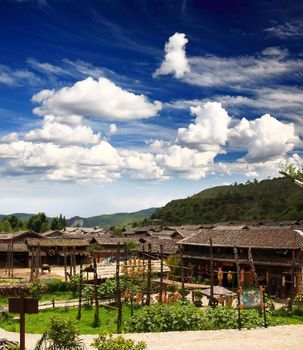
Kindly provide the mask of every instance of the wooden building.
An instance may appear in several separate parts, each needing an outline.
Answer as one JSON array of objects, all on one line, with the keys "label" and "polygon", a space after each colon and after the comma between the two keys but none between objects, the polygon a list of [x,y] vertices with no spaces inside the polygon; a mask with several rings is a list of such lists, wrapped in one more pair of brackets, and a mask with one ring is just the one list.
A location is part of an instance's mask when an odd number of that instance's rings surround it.
[{"label": "wooden building", "polygon": [[[247,228],[234,230],[230,229],[203,229],[196,233],[178,242],[183,250],[184,265],[191,268],[191,276],[199,277],[203,279],[210,277],[210,239],[212,239],[215,274],[216,277],[218,271],[223,271],[223,280],[222,284],[231,288],[236,285],[236,269],[234,252],[233,247],[238,247],[239,260],[241,272],[241,278],[244,285],[251,285],[253,281],[248,255],[249,248],[251,250],[255,267],[258,277],[259,283],[266,286],[268,292],[281,298],[289,297],[291,292],[291,284],[292,276],[294,276],[294,290],[297,294],[302,292],[302,277],[303,257],[302,253],[303,245],[303,235],[301,231],[290,229],[275,229],[261,228],[255,229]],[[233,278],[228,277],[228,271]]]}]

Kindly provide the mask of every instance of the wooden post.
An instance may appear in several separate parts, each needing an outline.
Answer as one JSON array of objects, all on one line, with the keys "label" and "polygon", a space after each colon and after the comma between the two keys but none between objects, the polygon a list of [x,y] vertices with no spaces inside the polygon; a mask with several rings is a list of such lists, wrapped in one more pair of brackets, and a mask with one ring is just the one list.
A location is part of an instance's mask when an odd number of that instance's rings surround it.
[{"label": "wooden post", "polygon": [[251,246],[250,248],[249,246],[248,251],[248,258],[251,268],[251,270],[253,274],[254,281],[255,287],[258,287],[259,285],[258,277],[256,272],[253,258]]},{"label": "wooden post", "polygon": [[96,258],[93,258],[94,272],[94,293],[95,309],[95,313],[94,318],[93,327],[97,327],[100,325],[99,314],[99,304],[98,297],[97,280],[97,267]]},{"label": "wooden post", "polygon": [[185,298],[184,292],[185,288],[184,279],[184,268],[183,251],[183,245],[181,248],[181,280],[182,296],[183,301]]},{"label": "wooden post", "polygon": [[34,252],[34,248],[30,248],[31,258],[31,264],[30,269],[31,267],[30,276],[30,281],[34,280],[33,279],[34,269],[34,261],[35,257]]},{"label": "wooden post", "polygon": [[72,254],[72,250],[69,250],[69,261],[70,267],[69,265],[70,275],[70,280],[71,278],[73,273],[73,269],[72,267],[73,263]]},{"label": "wooden post", "polygon": [[237,294],[238,308],[237,306],[238,312],[238,328],[240,331],[242,327],[241,322],[241,314],[240,307],[241,309],[240,292],[241,285],[240,276],[240,269],[238,257],[238,252],[237,247],[234,246],[233,248],[234,252],[234,256],[236,264],[237,272],[237,283],[238,285]]},{"label": "wooden post", "polygon": [[163,302],[162,297],[163,299],[163,246],[161,243],[160,248],[160,296],[159,300],[161,304]]},{"label": "wooden post", "polygon": [[214,291],[214,267],[213,250],[212,239],[210,239],[210,296],[209,305],[213,308],[215,308]]},{"label": "wooden post", "polygon": [[81,320],[81,316],[82,302],[82,293],[83,277],[83,273],[82,260],[80,264],[80,268],[79,285],[79,298],[78,309],[77,320]]},{"label": "wooden post", "polygon": [[14,277],[14,242],[12,238],[12,242],[11,257],[11,276]]},{"label": "wooden post", "polygon": [[23,291],[21,291],[20,298],[20,350],[25,350],[25,318],[24,299],[24,295]]},{"label": "wooden post", "polygon": [[118,242],[117,246],[116,265],[116,299],[118,311],[117,320],[117,333],[119,334],[121,333],[122,321],[122,305],[121,298],[120,279],[120,242]]},{"label": "wooden post", "polygon": [[292,312],[293,307],[293,303],[295,295],[295,287],[294,289],[295,283],[295,262],[296,264],[295,257],[295,251],[293,248],[292,253],[292,259],[291,276],[291,283],[290,296],[288,304],[288,311],[291,312]]},{"label": "wooden post", "polygon": [[74,246],[73,249],[73,275],[76,275],[76,250]]},{"label": "wooden post", "polygon": [[264,323],[264,327],[267,328],[267,324],[266,309],[266,301],[264,288],[262,288],[262,297],[263,301],[262,299],[263,305],[263,313]]},{"label": "wooden post", "polygon": [[37,251],[36,272],[36,277],[38,277],[40,273],[40,267],[41,261],[40,263],[41,257],[41,250],[40,243],[38,243]]},{"label": "wooden post", "polygon": [[66,249],[65,246],[63,251],[64,257],[64,270],[65,282],[67,282],[67,258],[66,253]]},{"label": "wooden post", "polygon": [[149,242],[148,247],[148,266],[147,283],[147,290],[146,301],[146,305],[150,306],[151,287],[151,275],[152,271],[151,266],[151,245]]}]

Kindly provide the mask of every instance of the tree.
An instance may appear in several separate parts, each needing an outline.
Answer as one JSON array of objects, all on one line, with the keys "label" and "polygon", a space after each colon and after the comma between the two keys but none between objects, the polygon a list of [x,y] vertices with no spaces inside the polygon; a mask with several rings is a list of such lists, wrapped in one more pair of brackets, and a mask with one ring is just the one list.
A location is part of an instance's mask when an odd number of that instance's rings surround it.
[{"label": "tree", "polygon": [[281,168],[283,169],[279,172],[283,175],[289,178],[296,184],[301,187],[303,187],[303,168],[300,169],[295,166],[295,165],[291,163],[287,163]]},{"label": "tree", "polygon": [[9,222],[9,221],[6,220],[2,220],[0,223],[0,232],[12,232],[12,228]]},{"label": "tree", "polygon": [[52,317],[50,327],[48,331],[44,333],[42,337],[35,347],[35,350],[40,350],[44,349],[53,350],[79,350],[83,349],[83,342],[79,335],[80,334],[73,321],[61,319],[57,317]]},{"label": "tree", "polygon": [[31,217],[29,220],[27,225],[30,230],[40,233],[40,232],[44,232],[48,230],[48,221],[46,217],[45,213],[41,212],[37,214],[32,216]]},{"label": "tree", "polygon": [[21,228],[23,225],[22,219],[21,221],[16,215],[11,215],[6,217],[5,216],[5,220],[7,220],[10,224],[10,225],[13,230],[17,230]]},{"label": "tree", "polygon": [[66,226],[66,221],[65,216],[63,217],[61,213],[59,217],[55,217],[52,219],[50,228],[53,230],[61,230],[65,228]]}]

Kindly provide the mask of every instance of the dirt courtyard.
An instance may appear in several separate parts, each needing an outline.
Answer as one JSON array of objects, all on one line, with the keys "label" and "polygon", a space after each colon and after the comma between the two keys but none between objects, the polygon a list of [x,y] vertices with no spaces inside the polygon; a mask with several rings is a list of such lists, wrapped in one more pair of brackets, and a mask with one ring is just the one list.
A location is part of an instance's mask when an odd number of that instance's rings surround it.
[{"label": "dirt courtyard", "polygon": [[[218,350],[303,350],[303,325],[293,325],[289,326],[281,326],[271,327],[266,329],[262,328],[250,330],[240,330],[197,331],[185,332],[152,333],[132,334],[126,334],[123,336],[136,340],[142,340],[146,341],[149,350],[206,350],[204,349]],[[40,336],[35,334],[27,334],[26,339],[26,346],[28,350],[32,350]],[[7,338],[13,340],[19,340],[19,334],[5,331],[0,328],[0,338]],[[82,337],[87,346],[88,350],[92,349],[89,345],[96,336],[88,335],[83,335]]]}]

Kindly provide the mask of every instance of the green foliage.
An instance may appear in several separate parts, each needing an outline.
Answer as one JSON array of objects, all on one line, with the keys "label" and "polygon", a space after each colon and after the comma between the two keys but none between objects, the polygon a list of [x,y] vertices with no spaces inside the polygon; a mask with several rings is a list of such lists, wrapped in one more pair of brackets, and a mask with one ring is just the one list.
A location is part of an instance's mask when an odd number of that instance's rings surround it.
[{"label": "green foliage", "polygon": [[213,323],[207,319],[205,315],[192,305],[185,305],[181,303],[174,304],[176,305],[159,304],[148,307],[145,307],[140,310],[132,317],[127,326],[127,329],[132,332],[158,332],[179,331],[196,330],[213,329]]},{"label": "green foliage", "polygon": [[69,290],[74,294],[72,295],[76,295],[76,291],[77,293],[80,278],[79,274],[75,274],[77,275],[73,275],[70,280],[69,286]]},{"label": "green foliage", "polygon": [[[234,329],[238,327],[238,320],[237,309],[229,307],[217,306],[215,309],[209,308],[204,309],[207,318],[212,321],[214,325],[214,329]],[[241,310],[241,319],[242,327],[250,329],[252,328],[261,327],[264,325],[264,319],[255,308],[251,310]],[[273,320],[271,323],[274,324]]]},{"label": "green foliage", "polygon": [[48,221],[45,214],[45,213],[42,213],[42,212],[32,216],[31,217],[29,220],[27,225],[29,229],[38,233],[43,232],[44,232],[49,229],[48,225]]},{"label": "green foliage", "polygon": [[51,320],[50,328],[43,336],[43,341],[36,346],[35,350],[45,349],[45,344],[47,344],[47,350],[81,350],[83,347],[83,343],[79,336],[79,332],[75,325],[75,323],[71,320],[64,320],[54,316]]},{"label": "green foliage", "polygon": [[115,279],[107,279],[105,282],[101,283],[100,287],[98,289],[98,296],[103,299],[112,298],[115,296],[116,288],[116,283]]},{"label": "green foliage", "polygon": [[0,222],[0,232],[12,232],[13,230],[9,222],[10,221],[8,221],[4,219]]},{"label": "green foliage", "polygon": [[97,350],[146,350],[147,346],[145,342],[141,341],[136,343],[136,342],[130,339],[125,339],[124,337],[120,336],[114,337],[111,335],[105,336],[107,335],[100,334],[93,342],[91,345]]},{"label": "green foliage", "polygon": [[38,279],[34,279],[29,288],[30,295],[34,298],[38,298],[39,299],[43,293],[45,293],[47,289],[46,285]]},{"label": "green foliage", "polygon": [[7,220],[9,223],[12,229],[13,230],[15,231],[21,229],[23,226],[23,221],[19,219],[16,215],[11,215],[6,217],[5,216],[4,220]]},{"label": "green foliage", "polygon": [[94,292],[94,287],[92,285],[88,285],[84,287],[82,291],[82,299],[85,307],[91,305],[91,302],[93,298]]},{"label": "green foliage", "polygon": [[295,220],[303,217],[303,200],[302,193],[294,183],[286,178],[277,178],[244,184],[214,187],[203,191],[193,196],[184,199],[171,201],[165,206],[157,210],[150,218],[161,220],[161,224],[175,225],[190,224],[213,223],[228,221],[274,220],[278,221],[289,220]]},{"label": "green foliage", "polygon": [[51,281],[46,283],[47,294],[48,293],[61,292],[65,292],[70,291],[70,283],[68,282],[63,281],[56,279],[55,279]]},{"label": "green foliage", "polygon": [[60,230],[64,229],[67,225],[67,223],[64,215],[64,218],[61,213],[59,217],[55,217],[52,219],[50,228],[53,230]]}]

